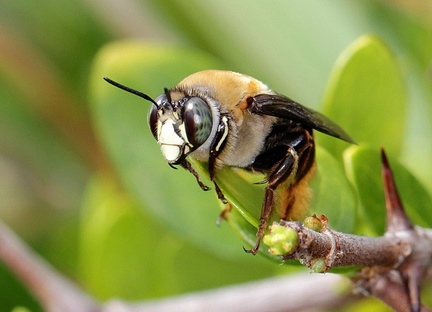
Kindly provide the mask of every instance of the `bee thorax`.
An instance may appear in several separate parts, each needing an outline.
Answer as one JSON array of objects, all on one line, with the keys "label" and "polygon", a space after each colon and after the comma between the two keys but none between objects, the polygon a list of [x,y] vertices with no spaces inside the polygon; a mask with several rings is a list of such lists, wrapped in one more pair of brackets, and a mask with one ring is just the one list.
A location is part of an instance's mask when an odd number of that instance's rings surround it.
[{"label": "bee thorax", "polygon": [[272,117],[267,116],[249,115],[245,118],[244,118],[240,128],[231,123],[230,131],[224,151],[222,151],[219,159],[223,165],[244,168],[252,164],[256,157],[262,150],[264,146],[264,141],[261,139],[270,133],[272,125]]}]

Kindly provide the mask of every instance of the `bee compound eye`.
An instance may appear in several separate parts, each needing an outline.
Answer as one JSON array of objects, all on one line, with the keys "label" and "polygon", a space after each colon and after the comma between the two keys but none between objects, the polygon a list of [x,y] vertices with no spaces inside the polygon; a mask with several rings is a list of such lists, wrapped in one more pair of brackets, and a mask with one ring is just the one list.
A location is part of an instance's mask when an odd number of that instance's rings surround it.
[{"label": "bee compound eye", "polygon": [[158,110],[158,109],[155,105],[151,105],[151,106],[148,112],[148,123],[151,131],[153,135],[156,139],[157,141],[157,125],[159,117]]},{"label": "bee compound eye", "polygon": [[211,110],[209,106],[202,98],[196,97],[191,97],[185,104],[183,116],[184,123],[188,141],[196,148],[201,145],[206,141],[210,134],[212,129],[212,114]]}]

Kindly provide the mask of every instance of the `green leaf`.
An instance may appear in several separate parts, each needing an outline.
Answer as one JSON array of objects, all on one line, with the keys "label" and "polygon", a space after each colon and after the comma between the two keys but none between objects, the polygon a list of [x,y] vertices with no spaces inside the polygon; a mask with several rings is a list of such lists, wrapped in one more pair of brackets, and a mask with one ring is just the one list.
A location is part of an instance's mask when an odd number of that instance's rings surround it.
[{"label": "green leaf", "polygon": [[354,224],[356,217],[356,209],[357,201],[351,185],[347,179],[343,168],[340,163],[328,152],[322,148],[318,147],[316,152],[317,170],[317,176],[312,182],[313,195],[310,212],[319,215],[323,214],[328,218],[330,227],[335,230],[347,233],[352,233],[354,229]]},{"label": "green leaf", "polygon": [[[343,168],[339,162],[323,149],[318,147],[316,152],[317,164],[317,175],[313,178],[311,186],[313,194],[308,215],[315,214],[323,214],[328,217],[330,226],[339,231],[352,232],[354,228],[355,215],[356,211],[356,199],[351,185],[345,175]],[[252,174],[245,171],[231,168],[224,168],[222,171],[218,172],[217,179],[218,184],[221,188],[226,198],[233,206],[235,210],[228,215],[228,220],[235,229],[250,246],[254,245],[256,241],[256,232],[259,224],[259,220],[264,196],[264,189],[265,185],[257,185],[252,183],[264,180],[263,175]],[[205,174],[205,166],[200,163],[196,163],[196,167]],[[259,251],[269,257],[276,259],[273,255],[268,254],[263,247]],[[273,220],[278,221],[278,216],[274,212]],[[244,220],[240,220],[240,216],[244,218]]]},{"label": "green leaf", "polygon": [[[259,225],[259,221],[264,195],[264,191],[265,185],[261,184],[255,184],[255,182],[259,182],[264,180],[264,176],[260,174],[251,173],[239,168],[225,167],[217,172],[216,181],[223,192],[226,200],[236,209],[237,209],[241,216],[255,228],[255,232]],[[208,178],[207,164],[191,159],[192,163],[202,175]],[[221,209],[225,209],[224,204]]]},{"label": "green leaf", "polygon": [[[356,189],[360,200],[359,213],[360,219],[356,226],[358,226],[357,233],[381,235],[384,231],[386,215],[384,194],[381,173],[381,160],[379,148],[370,146],[353,146],[344,152],[344,159],[347,175],[350,180]],[[432,217],[430,205],[432,198],[421,183],[401,164],[390,155],[390,165],[395,175],[396,183],[406,211],[408,215],[415,224],[426,227],[432,226]]]},{"label": "green leaf", "polygon": [[[107,179],[96,177],[89,183],[81,211],[80,238],[79,242],[80,254],[78,265],[80,282],[98,299],[105,300],[114,296],[132,300],[172,295],[232,284],[272,275],[275,267],[256,258],[251,257],[242,252],[240,245],[236,252],[243,257],[242,261],[234,261],[213,255],[197,248],[171,231],[168,224],[152,218],[136,205],[128,196],[111,185]],[[205,230],[198,234],[206,236]]]},{"label": "green leaf", "polygon": [[[0,122],[1,126],[0,137],[0,150],[32,173],[44,182],[40,185],[42,194],[46,190],[56,190],[56,200],[47,205],[53,204],[73,208],[79,203],[79,197],[82,190],[82,184],[88,174],[88,170],[67,141],[49,125],[46,119],[40,118],[29,105],[28,101],[18,92],[8,84],[2,84],[0,79]],[[17,197],[20,191],[16,190]]]},{"label": "green leaf", "polygon": [[[229,213],[225,214],[225,217],[236,233],[241,237],[248,247],[253,247],[257,241],[257,230],[259,226],[259,222],[264,196],[264,191],[265,185],[254,183],[264,180],[263,174],[252,173],[238,168],[224,167],[216,174],[216,181],[223,192],[225,198],[231,206]],[[191,162],[201,175],[208,178],[207,164],[191,159]],[[267,248],[263,247],[258,251],[268,258],[280,263],[281,259],[268,252]],[[274,212],[273,219],[268,222],[279,220],[278,216]],[[228,207],[220,202],[219,204],[222,210]]]},{"label": "green leaf", "polygon": [[[42,311],[40,304],[23,284],[21,280],[16,276],[12,273],[11,269],[5,266],[2,261],[2,263],[0,266],[0,288],[2,292],[2,297],[1,301],[0,306],[3,311],[12,311],[16,308],[18,310],[21,306],[25,307],[34,312]],[[16,307],[19,305],[20,307]]]},{"label": "green leaf", "polygon": [[[384,43],[374,35],[364,35],[347,48],[338,59],[330,79],[324,99],[323,113],[342,126],[351,137],[358,143],[371,143],[378,146],[384,146],[390,154],[398,155],[401,148],[405,130],[406,96],[400,70],[395,58]],[[337,158],[348,145],[344,142],[336,140],[327,136],[321,135],[319,142]]]},{"label": "green leaf", "polygon": [[232,70],[236,70],[262,80],[275,90],[309,106],[317,107],[332,63],[343,48],[363,30],[364,15],[358,13],[362,10],[362,3],[325,2],[315,1],[266,1],[232,0],[208,1],[193,0],[187,1],[177,0],[151,1],[152,5],[162,14],[165,22],[170,23],[177,33],[181,33],[187,40],[223,58]]},{"label": "green leaf", "polygon": [[[170,262],[160,257],[161,248],[157,248],[157,242],[163,241],[163,245],[170,246],[168,242],[164,240],[164,231],[157,224],[148,220],[127,196],[117,191],[103,179],[97,178],[89,184],[81,212],[79,272],[80,279],[86,289],[99,299],[104,300],[116,295],[131,300],[160,295],[160,289],[147,283],[138,283],[142,277],[156,278],[151,271],[156,269],[158,263],[165,266]],[[158,277],[170,280],[170,277],[166,270],[161,270]],[[152,257],[148,257],[148,250],[152,250]],[[166,293],[172,292],[173,288],[167,288]]]},{"label": "green leaf", "polygon": [[357,190],[360,202],[358,213],[359,219],[356,225],[357,227],[356,232],[361,234],[374,235],[383,234],[384,232],[386,211],[381,176],[381,168],[380,157],[378,148],[374,149],[369,147],[360,146],[353,146],[345,151],[344,155],[345,166],[348,177]]}]

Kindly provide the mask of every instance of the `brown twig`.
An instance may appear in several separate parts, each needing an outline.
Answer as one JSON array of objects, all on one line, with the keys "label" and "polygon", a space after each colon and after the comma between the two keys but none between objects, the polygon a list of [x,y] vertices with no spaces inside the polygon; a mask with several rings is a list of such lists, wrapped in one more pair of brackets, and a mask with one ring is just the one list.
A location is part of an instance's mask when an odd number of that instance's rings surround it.
[{"label": "brown twig", "polygon": [[[318,232],[297,222],[288,222],[282,221],[273,225],[270,231],[268,241],[275,244],[274,250],[278,252],[290,250],[281,259],[297,259],[309,267],[316,269],[313,265],[320,259],[324,259],[320,270],[324,272],[332,268],[340,266],[364,266],[356,285],[364,291],[381,299],[397,311],[408,312],[430,311],[425,307],[421,305],[420,292],[421,283],[431,270],[432,266],[432,230],[414,226],[408,217],[406,213],[399,195],[388,160],[382,149],[382,159],[383,167],[382,172],[386,202],[387,220],[385,236],[379,237],[369,237],[352,235],[333,231],[327,226],[327,219],[324,215],[320,218],[314,217],[320,224]],[[289,243],[278,241],[278,237],[286,237],[290,239]],[[287,229],[286,235],[282,232],[281,227]],[[286,250],[280,246],[288,246]]]},{"label": "brown twig", "polygon": [[[333,274],[321,275],[305,273],[282,277],[278,277],[245,284],[226,287],[219,289],[195,293],[159,300],[130,304],[119,301],[108,302],[103,312],[164,312],[177,311],[200,312],[232,311],[241,312],[256,312],[260,311],[273,312],[293,312],[316,309],[317,307],[321,309],[338,308],[356,298],[349,294],[351,288],[344,277]],[[345,291],[341,291],[343,285],[345,285]]]},{"label": "brown twig", "polygon": [[[67,279],[59,274],[55,269],[26,246],[5,224],[0,221],[0,257],[39,301],[46,311],[53,312],[146,312],[185,311],[194,312],[227,311],[247,312],[262,311],[274,312],[283,311],[288,312],[314,308],[318,306],[322,308],[332,308],[339,307],[355,298],[349,295],[349,288],[346,278],[332,274],[323,275],[300,274],[284,277],[280,277],[208,291],[189,294],[157,300],[134,303],[130,303],[119,300],[114,300],[101,305]],[[341,285],[345,285],[346,292],[341,292]]]},{"label": "brown twig", "polygon": [[59,312],[74,312],[78,311],[87,312],[93,312],[98,310],[96,301],[82,291],[75,285],[56,271],[52,266],[41,258],[30,249],[0,220],[0,258],[6,265],[23,283],[34,295],[42,305],[46,311]]},{"label": "brown twig", "polygon": [[391,266],[397,263],[402,252],[399,245],[390,237],[371,237],[352,235],[334,231],[325,226],[321,232],[317,232],[308,228],[297,222],[292,222],[282,221],[278,224],[293,229],[298,233],[299,240],[296,248],[290,253],[283,256],[283,260],[300,260],[306,265],[310,267],[311,261],[315,259],[324,258],[326,263],[325,271],[335,267],[346,266],[369,266],[374,265],[387,266]]}]

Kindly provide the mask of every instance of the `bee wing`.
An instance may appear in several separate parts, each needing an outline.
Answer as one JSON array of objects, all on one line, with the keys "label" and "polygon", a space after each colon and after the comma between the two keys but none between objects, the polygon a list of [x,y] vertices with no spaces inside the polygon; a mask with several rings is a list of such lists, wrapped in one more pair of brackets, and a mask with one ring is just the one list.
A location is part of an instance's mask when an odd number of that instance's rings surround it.
[{"label": "bee wing", "polygon": [[285,96],[277,94],[274,95],[270,94],[260,94],[253,97],[253,101],[251,106],[248,109],[251,113],[268,115],[291,120],[312,128],[316,130],[334,137],[341,139],[350,143],[355,143],[347,133],[342,128],[325,116],[311,109],[307,108]]}]

